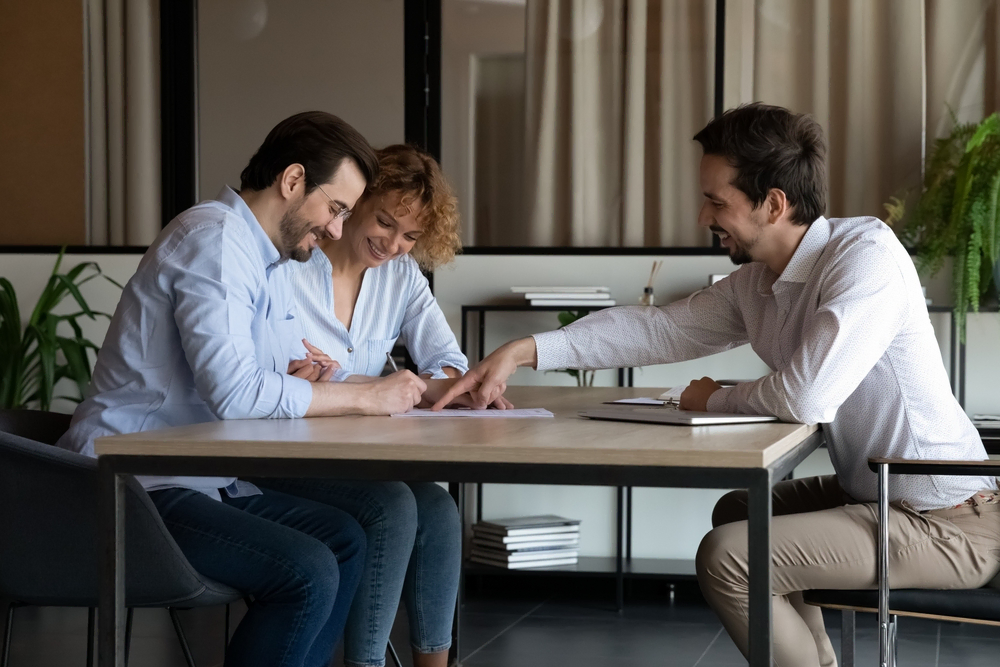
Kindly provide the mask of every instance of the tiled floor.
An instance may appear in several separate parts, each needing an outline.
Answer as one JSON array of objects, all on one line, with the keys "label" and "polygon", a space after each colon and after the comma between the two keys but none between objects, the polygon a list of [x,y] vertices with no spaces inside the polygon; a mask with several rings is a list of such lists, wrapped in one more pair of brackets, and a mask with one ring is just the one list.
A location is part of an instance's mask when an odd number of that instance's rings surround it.
[{"label": "tiled floor", "polygon": [[[715,667],[747,665],[715,617],[694,591],[680,587],[672,603],[663,583],[649,584],[640,601],[630,602],[620,616],[606,600],[549,593],[502,597],[480,595],[467,601],[462,616],[462,659],[468,667],[500,667],[598,665],[607,667],[648,665],[653,666]],[[1000,628],[901,619],[898,664],[909,667],[995,667],[1000,661]],[[10,667],[50,667],[85,664],[86,610],[22,608],[16,612]],[[166,610],[137,610],[129,662],[135,667],[182,667],[184,663]],[[222,665],[223,614],[219,608],[180,612],[198,667]],[[866,666],[878,663],[874,617],[858,616],[857,665]],[[392,639],[405,665],[410,665],[405,614],[400,614]],[[827,616],[831,638],[839,651],[839,615]]]}]

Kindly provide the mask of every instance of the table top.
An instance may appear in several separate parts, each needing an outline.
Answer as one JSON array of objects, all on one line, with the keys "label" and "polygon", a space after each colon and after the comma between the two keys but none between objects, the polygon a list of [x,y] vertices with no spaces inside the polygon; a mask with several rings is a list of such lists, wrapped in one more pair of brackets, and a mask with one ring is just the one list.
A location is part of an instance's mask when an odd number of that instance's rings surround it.
[{"label": "table top", "polygon": [[613,399],[658,395],[662,389],[633,388],[509,387],[506,395],[518,407],[545,407],[555,413],[555,418],[404,418],[352,416],[302,419],[231,420],[99,438],[94,445],[98,455],[324,459],[450,462],[665,466],[728,468],[764,468],[792,450],[819,427],[812,425],[776,423],[718,425],[693,427],[589,420],[578,416],[577,411]]}]

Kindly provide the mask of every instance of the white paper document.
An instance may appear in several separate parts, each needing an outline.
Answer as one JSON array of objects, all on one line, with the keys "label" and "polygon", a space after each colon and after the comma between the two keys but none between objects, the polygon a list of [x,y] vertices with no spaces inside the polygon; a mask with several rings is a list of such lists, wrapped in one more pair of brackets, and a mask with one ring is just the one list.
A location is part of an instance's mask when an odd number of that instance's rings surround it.
[{"label": "white paper document", "polygon": [[554,416],[551,411],[541,408],[523,408],[503,410],[492,409],[478,410],[463,408],[456,409],[444,409],[435,412],[429,409],[414,409],[406,413],[394,414],[390,416],[395,417],[463,417],[486,418],[550,418]]},{"label": "white paper document", "polygon": [[671,388],[659,395],[659,399],[666,402],[678,403],[681,395],[688,385],[682,385]]},{"label": "white paper document", "polygon": [[606,401],[605,404],[634,405],[661,406],[666,402],[664,400],[645,397],[640,397],[634,398],[621,399],[613,401]]}]

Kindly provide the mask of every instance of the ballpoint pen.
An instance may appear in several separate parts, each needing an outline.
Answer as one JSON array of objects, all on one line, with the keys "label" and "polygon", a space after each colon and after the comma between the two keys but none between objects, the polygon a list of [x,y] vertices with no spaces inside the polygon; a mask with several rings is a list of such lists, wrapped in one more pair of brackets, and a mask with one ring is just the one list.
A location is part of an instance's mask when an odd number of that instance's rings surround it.
[{"label": "ballpoint pen", "polygon": [[386,356],[388,361],[392,368],[393,372],[398,372],[399,369],[398,369],[397,365],[392,357],[390,352],[386,352]]}]

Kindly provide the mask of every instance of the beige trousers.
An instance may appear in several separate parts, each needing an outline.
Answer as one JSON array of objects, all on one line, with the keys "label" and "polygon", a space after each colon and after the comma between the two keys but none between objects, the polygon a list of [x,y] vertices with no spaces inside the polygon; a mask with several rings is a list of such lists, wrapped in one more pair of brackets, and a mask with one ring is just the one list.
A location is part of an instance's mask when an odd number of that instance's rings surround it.
[{"label": "beige trousers", "polygon": [[[774,664],[780,667],[835,667],[836,657],[824,627],[821,609],[803,603],[801,591],[816,589],[876,589],[876,545],[877,523],[876,504],[860,504],[845,495],[834,475],[781,482],[774,486],[771,530],[774,646]],[[1000,504],[918,512],[899,504],[890,506],[890,584],[892,588],[978,588],[1000,571]],[[734,491],[721,498],[713,512],[713,529],[701,542],[696,561],[698,579],[704,595],[743,654],[748,655],[748,596],[747,491]]]}]

